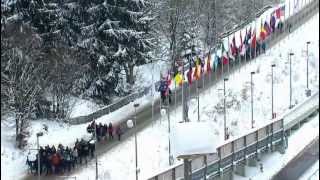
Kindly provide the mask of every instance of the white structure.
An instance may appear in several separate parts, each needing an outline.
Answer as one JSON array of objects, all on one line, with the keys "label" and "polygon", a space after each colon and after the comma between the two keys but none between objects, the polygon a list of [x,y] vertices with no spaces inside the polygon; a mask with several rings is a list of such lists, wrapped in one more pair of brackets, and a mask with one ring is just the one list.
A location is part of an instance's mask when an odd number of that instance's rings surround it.
[{"label": "white structure", "polygon": [[205,122],[188,122],[186,123],[178,123],[172,130],[170,135],[172,143],[172,153],[175,158],[179,157],[188,156],[208,154],[216,153],[216,149],[218,142],[220,138],[215,138],[216,136],[212,130],[212,124]]}]

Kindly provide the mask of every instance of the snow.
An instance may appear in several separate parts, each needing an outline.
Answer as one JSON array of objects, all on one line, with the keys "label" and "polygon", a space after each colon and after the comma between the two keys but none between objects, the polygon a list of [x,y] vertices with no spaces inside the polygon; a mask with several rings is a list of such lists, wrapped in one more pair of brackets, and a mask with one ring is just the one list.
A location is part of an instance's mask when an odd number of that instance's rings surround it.
[{"label": "snow", "polygon": [[300,178],[299,176],[299,180],[318,180],[319,178],[319,160],[315,162]]},{"label": "snow", "polygon": [[[281,114],[286,111],[289,105],[289,76],[287,54],[291,49],[296,55],[292,58],[293,80],[293,102],[297,103],[306,99],[304,92],[306,85],[306,68],[305,57],[302,51],[305,47],[305,41],[310,40],[309,51],[309,86],[313,92],[319,91],[318,63],[319,59],[319,33],[319,13],[308,22],[294,32],[287,38],[273,47],[257,59],[230,76],[226,84],[227,92],[227,126],[230,131],[230,138],[234,137],[251,128],[250,84],[249,86],[250,73],[253,69],[256,73],[253,78],[254,84],[254,114],[255,126],[262,124],[272,116],[270,112],[271,106],[271,83],[270,79],[271,63],[276,63],[277,67],[274,70],[274,108],[277,115]],[[150,177],[160,170],[168,167],[168,127],[166,117],[158,119],[137,134],[138,146],[138,165],[140,170],[139,179]],[[98,157],[99,173],[100,179],[112,180],[135,179],[135,162],[134,137],[130,137]],[[7,118],[1,121],[1,166],[1,179],[20,179],[27,174],[25,162],[29,150],[21,151],[15,148],[13,143],[15,130],[14,120]],[[31,121],[30,128],[30,135],[26,149],[36,148],[36,133],[43,130],[43,124],[46,124],[49,128],[40,139],[40,145],[55,145],[61,144],[72,146],[77,138],[89,138],[85,128],[89,123],[70,126],[66,124],[44,120]],[[223,127],[222,98],[219,89],[223,88],[223,83],[219,82],[208,90],[200,92],[200,122],[212,122],[211,130],[215,135],[217,141],[222,141]],[[163,62],[158,61],[156,65],[148,64],[136,69],[139,83],[148,85],[160,78],[161,66]],[[304,147],[308,141],[312,139],[317,131],[313,126],[318,124],[311,123],[311,125],[307,124],[301,128],[309,127],[303,132],[305,141],[289,140],[289,147],[297,147],[292,150],[287,150],[287,157],[292,156],[299,147]],[[122,108],[97,120],[104,123],[117,121],[125,115],[132,115],[134,111],[133,102]],[[90,161],[87,167],[83,167],[82,171],[73,172],[72,175],[82,180],[94,177],[95,171],[95,161]],[[170,118],[172,127],[176,126],[182,119],[180,105],[171,114]],[[197,121],[197,101],[192,99],[189,103],[189,118],[193,121]],[[146,106],[150,106],[150,101],[153,97],[147,95],[135,101],[140,103],[138,111]],[[182,162],[175,159],[174,166]],[[158,72],[153,77],[151,72]],[[78,112],[85,110],[80,107]]]},{"label": "snow", "polygon": [[72,107],[70,115],[70,118],[74,118],[75,117],[87,115],[96,111],[99,107],[98,105],[88,100],[84,100],[79,98],[73,98],[70,102],[71,107]]},{"label": "snow", "polygon": [[[261,158],[261,162],[263,165],[264,172],[261,174],[259,167],[250,167],[246,166],[246,178],[238,175],[234,175],[234,180],[246,180],[250,177],[252,180],[261,179],[270,179],[280,171],[280,169],[284,168],[287,163],[294,159],[295,156],[300,152],[318,136],[319,136],[319,112],[316,116],[309,120],[309,122],[303,125],[299,130],[295,132],[289,137],[288,142],[288,147],[285,154],[281,154],[277,151],[270,154],[263,155]],[[310,170],[314,172],[313,168]]]},{"label": "snow", "polygon": [[[319,90],[318,76],[314,61],[318,61],[319,54],[317,44],[315,43],[318,38],[317,29],[319,15],[317,14],[313,19],[308,22],[282,42],[277,45],[259,58],[236,73],[229,77],[227,84],[228,93],[227,102],[230,106],[227,110],[227,125],[230,130],[230,138],[238,135],[251,128],[250,93],[247,93],[248,98],[244,101],[241,96],[242,92],[248,90],[248,81],[250,78],[250,73],[253,69],[257,73],[254,77],[254,112],[255,126],[259,126],[272,117],[270,112],[271,106],[270,94],[271,88],[270,79],[271,63],[276,63],[277,67],[274,74],[275,84],[274,89],[275,111],[278,115],[283,113],[288,109],[289,103],[289,99],[288,95],[289,89],[289,77],[287,59],[286,53],[291,49],[296,52],[296,56],[292,59],[293,69],[293,92],[294,102],[300,102],[306,99],[304,92],[305,86],[305,62],[300,49],[305,48],[304,41],[311,40],[310,50],[309,85],[313,92]],[[168,168],[168,126],[166,117],[162,117],[137,134],[138,146],[138,164],[140,171],[139,178],[144,179],[150,177],[160,171]],[[104,179],[120,180],[121,179],[134,179],[135,173],[134,137],[125,140],[119,145],[99,157],[100,177]],[[200,101],[200,120],[214,123],[211,131],[215,133],[217,141],[221,141],[223,132],[223,114],[214,107],[221,105],[221,96],[217,90],[224,86],[221,81],[214,87],[204,92],[201,92]],[[94,176],[94,163],[91,164],[81,172],[71,174],[77,178],[84,179]],[[181,108],[180,106],[171,113],[170,117],[172,128],[181,121]],[[189,118],[193,121],[197,121],[197,105],[196,100],[191,100],[189,104]],[[306,140],[297,145],[288,144],[292,147],[304,147],[308,141]],[[313,139],[313,135],[309,128],[308,133],[305,133],[305,139]],[[294,154],[294,151],[287,150],[288,156]],[[175,160],[173,166],[182,162]]]},{"label": "snow", "polygon": [[172,133],[170,135],[172,142],[173,157],[176,158],[180,156],[189,156],[194,155],[207,154],[216,153],[217,143],[215,140],[215,136],[213,132],[211,131],[212,123],[202,122],[191,122],[189,123],[182,123],[178,124],[172,129]]}]

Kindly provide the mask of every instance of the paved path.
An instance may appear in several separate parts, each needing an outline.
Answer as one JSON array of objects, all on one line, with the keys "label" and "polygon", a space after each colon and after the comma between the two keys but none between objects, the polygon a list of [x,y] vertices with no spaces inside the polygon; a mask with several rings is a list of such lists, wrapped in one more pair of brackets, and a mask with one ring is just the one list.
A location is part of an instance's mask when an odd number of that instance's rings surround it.
[{"label": "paved path", "polygon": [[318,137],[313,141],[300,153],[281,170],[273,179],[274,180],[296,180],[308,170],[315,162],[319,160],[319,137]]}]

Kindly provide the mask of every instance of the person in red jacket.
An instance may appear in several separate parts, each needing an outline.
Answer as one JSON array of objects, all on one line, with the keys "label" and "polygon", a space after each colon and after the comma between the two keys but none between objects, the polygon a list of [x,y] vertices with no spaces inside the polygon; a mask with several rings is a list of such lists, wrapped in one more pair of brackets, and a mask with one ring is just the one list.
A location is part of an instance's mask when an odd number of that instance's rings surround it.
[{"label": "person in red jacket", "polygon": [[54,173],[58,173],[59,169],[57,168],[59,168],[60,160],[60,156],[56,153],[55,153],[52,155],[51,162],[52,160],[53,170]]}]

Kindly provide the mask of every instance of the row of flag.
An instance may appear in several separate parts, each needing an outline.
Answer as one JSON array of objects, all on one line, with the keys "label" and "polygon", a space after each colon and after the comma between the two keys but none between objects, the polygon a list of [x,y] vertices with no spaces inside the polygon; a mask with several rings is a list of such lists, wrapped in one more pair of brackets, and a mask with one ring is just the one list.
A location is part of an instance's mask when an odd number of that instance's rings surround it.
[{"label": "row of flag", "polygon": [[[237,56],[240,55],[244,56],[248,48],[256,49],[257,43],[257,37],[256,30],[252,30],[251,26],[248,31],[246,27],[244,39],[242,39],[242,34],[240,30],[240,43],[237,47],[236,42],[234,34],[232,40],[228,47],[230,47],[227,51],[222,42],[221,45],[221,56],[219,57],[216,52],[212,62],[211,57],[212,59],[210,52],[204,57],[202,59],[198,56],[193,60],[195,65],[193,68],[191,65],[191,61],[189,58],[189,68],[186,73],[187,79],[190,86],[194,80],[199,80],[204,73],[208,74],[212,72],[212,68],[217,69],[219,64],[228,65],[230,60],[235,61]],[[264,24],[261,18],[260,28],[259,39],[262,42],[270,35],[275,32],[277,19],[279,19],[284,16],[285,6],[279,7],[271,13],[270,19],[269,21],[265,20]],[[181,72],[177,72],[172,78],[169,71],[165,79],[161,81],[159,91],[168,91],[169,87],[174,84],[170,83],[174,80],[175,86],[181,86],[184,81],[184,76]]]}]

